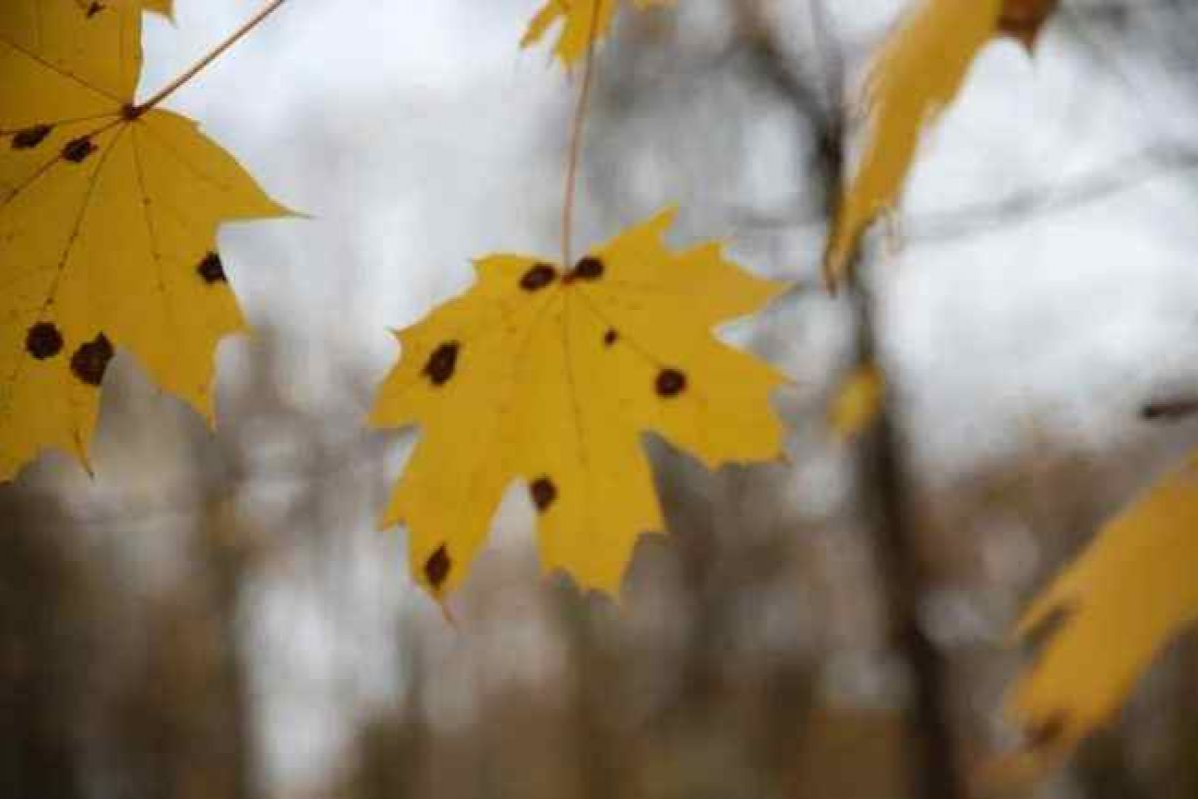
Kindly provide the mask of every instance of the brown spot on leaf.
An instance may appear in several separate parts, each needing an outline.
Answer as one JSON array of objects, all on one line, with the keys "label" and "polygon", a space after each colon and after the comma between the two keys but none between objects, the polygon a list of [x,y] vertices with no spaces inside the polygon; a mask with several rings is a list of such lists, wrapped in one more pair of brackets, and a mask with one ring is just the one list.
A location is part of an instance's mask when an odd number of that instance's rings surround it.
[{"label": "brown spot on leaf", "polygon": [[549,477],[545,476],[535,479],[529,486],[530,496],[538,513],[545,513],[558,497],[557,487]]},{"label": "brown spot on leaf", "polygon": [[62,351],[64,344],[63,336],[55,324],[51,322],[43,321],[35,324],[28,329],[26,340],[26,351],[37,360],[44,360],[54,357]]},{"label": "brown spot on leaf", "polygon": [[604,274],[605,268],[603,261],[594,256],[585,256],[579,260],[570,273],[570,279],[593,280],[597,280]]},{"label": "brown spot on leaf", "polygon": [[1036,751],[1052,750],[1059,743],[1066,730],[1068,717],[1064,712],[1059,712],[1046,719],[1035,724],[1028,729],[1026,735],[1026,743],[1029,750]]},{"label": "brown spot on leaf", "polygon": [[90,137],[84,136],[72,140],[65,145],[62,152],[62,157],[68,161],[77,164],[82,162],[92,154],[97,149],[95,144],[91,141]]},{"label": "brown spot on leaf", "polygon": [[455,373],[460,347],[460,343],[452,341],[441,344],[430,356],[424,368],[423,372],[435,386],[440,386],[447,382]]},{"label": "brown spot on leaf", "polygon": [[687,377],[682,371],[671,368],[661,369],[655,381],[655,388],[658,395],[667,398],[676,396],[682,393],[687,387]]},{"label": "brown spot on leaf", "polygon": [[73,354],[71,360],[71,369],[74,375],[84,384],[98,388],[102,382],[109,363],[115,354],[113,346],[105,334],[100,333],[91,341],[80,346]]},{"label": "brown spot on leaf", "polygon": [[89,19],[105,9],[105,6],[100,2],[94,1],[89,4],[86,11],[86,15]]},{"label": "brown spot on leaf", "polygon": [[220,256],[215,252],[208,252],[195,269],[197,273],[205,283],[210,285],[216,283],[226,283],[227,279]]},{"label": "brown spot on leaf", "polygon": [[15,133],[12,138],[11,145],[12,149],[17,150],[24,150],[36,148],[51,133],[52,129],[51,125],[40,124],[26,128]]},{"label": "brown spot on leaf", "polygon": [[441,544],[426,561],[424,567],[424,574],[434,590],[439,590],[447,578],[452,568],[452,562],[444,544]]},{"label": "brown spot on leaf", "polygon": [[521,288],[526,291],[533,292],[537,291],[551,284],[557,278],[557,272],[555,268],[547,264],[539,263],[529,269],[522,277],[520,283]]},{"label": "brown spot on leaf", "polygon": [[603,338],[603,342],[606,347],[610,347],[618,341],[619,337],[619,333],[614,329],[609,328],[605,333]]}]

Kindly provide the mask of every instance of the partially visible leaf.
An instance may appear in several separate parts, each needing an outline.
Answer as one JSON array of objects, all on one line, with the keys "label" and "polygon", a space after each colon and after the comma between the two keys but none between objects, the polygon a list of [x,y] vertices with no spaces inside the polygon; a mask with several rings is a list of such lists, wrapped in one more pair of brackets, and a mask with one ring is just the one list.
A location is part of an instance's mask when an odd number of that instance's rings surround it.
[{"label": "partially visible leaf", "polygon": [[876,365],[872,363],[860,366],[853,371],[839,388],[829,409],[829,423],[836,437],[843,441],[853,439],[869,428],[881,410],[884,392],[884,379]]},{"label": "partially visible leaf", "polygon": [[641,436],[653,430],[712,468],[728,462],[762,461],[781,457],[782,425],[769,406],[770,392],[784,380],[769,366],[712,338],[712,326],[759,309],[784,287],[751,276],[723,258],[718,244],[707,244],[675,254],[661,242],[674,214],[667,211],[625,232],[567,269],[525,256],[494,255],[477,262],[478,281],[472,289],[399,334],[403,357],[379,390],[371,422],[379,427],[421,426],[421,437],[382,521],[384,526],[406,523],[410,538],[410,560],[415,578],[440,599],[461,583],[484,539],[499,501],[512,481],[522,480],[537,511],[543,569],[565,569],[582,587],[616,592],[638,536],[664,528]]},{"label": "partially visible leaf", "polygon": [[919,4],[888,39],[870,67],[865,101],[870,121],[859,165],[843,193],[824,259],[825,279],[834,287],[844,276],[862,234],[875,219],[895,207],[918,146],[922,132],[957,95],[978,52],[995,35],[1005,34],[1017,37],[1030,47],[1056,0],[919,0]]},{"label": "partially visible leaf", "polygon": [[62,449],[86,461],[106,368],[119,347],[132,352],[158,385],[187,401],[211,421],[214,349],[223,336],[243,329],[244,323],[215,246],[221,222],[284,214],[229,155],[201,134],[194,122],[164,110],[134,111],[132,101],[141,65],[140,28],[142,9],[135,5],[106,5],[95,11],[75,0],[15,0],[0,5],[0,196],[0,483],[46,448]]},{"label": "partially visible leaf", "polygon": [[1030,756],[1042,760],[1064,753],[1115,713],[1136,681],[1165,643],[1198,618],[1198,466],[1192,463],[1155,486],[1108,524],[1088,550],[1037,598],[1018,627],[1025,637],[1056,618],[1059,624],[1051,631],[1038,661],[1018,684],[1010,706],[1013,716],[1030,734]]},{"label": "partially visible leaf", "polygon": [[[560,33],[553,52],[568,67],[583,57],[591,43],[604,37],[609,29],[619,0],[548,0],[531,21],[521,42],[521,47],[528,47],[540,41],[552,26],[560,21],[562,25]],[[635,6],[641,9],[653,6],[662,6],[672,4],[673,0],[632,0]]]}]

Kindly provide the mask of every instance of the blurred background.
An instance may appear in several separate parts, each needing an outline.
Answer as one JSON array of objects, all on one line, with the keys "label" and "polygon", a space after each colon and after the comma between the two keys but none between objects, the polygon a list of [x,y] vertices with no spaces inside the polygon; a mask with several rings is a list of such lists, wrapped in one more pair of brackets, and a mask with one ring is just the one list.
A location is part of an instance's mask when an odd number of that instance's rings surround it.
[{"label": "blurred background", "polygon": [[[1146,404],[1198,398],[1198,45],[1198,6],[1188,0],[1063,0],[1032,61],[1014,41],[995,42],[977,60],[962,98],[927,137],[900,213],[866,242],[861,291],[831,299],[820,289],[819,262],[832,199],[860,143],[854,101],[866,63],[904,6],[897,0],[678,0],[676,11],[624,12],[600,54],[581,177],[578,246],[592,246],[670,202],[682,209],[674,243],[719,237],[748,269],[796,283],[768,312],[726,335],[783,367],[796,381],[776,398],[790,428],[788,464],[709,472],[649,437],[671,533],[642,542],[618,605],[580,593],[560,574],[539,578],[525,493],[509,496],[449,622],[406,576],[404,531],[373,528],[415,435],[364,430],[373,390],[397,354],[390,333],[470,285],[470,258],[495,251],[556,254],[567,129],[579,80],[550,62],[548,47],[520,53],[516,45],[539,0],[295,0],[171,101],[243,161],[273,195],[312,218],[228,227],[220,239],[226,267],[257,333],[222,345],[218,431],[155,390],[127,356],[109,374],[91,479],[65,457],[46,457],[0,495],[0,797],[18,799],[466,799],[880,799],[984,797],[1198,798],[1198,645],[1178,641],[1137,689],[1125,713],[1061,770],[1036,783],[992,786],[978,776],[1022,739],[1002,716],[1003,697],[1028,656],[1008,638],[1021,607],[1083,545],[1101,521],[1198,441],[1198,426],[1187,419],[1144,420]],[[257,9],[251,0],[177,0],[177,23],[147,22],[145,94],[178,73]],[[887,410],[872,434],[845,442],[831,432],[827,408],[853,364],[876,356],[890,381]]]}]

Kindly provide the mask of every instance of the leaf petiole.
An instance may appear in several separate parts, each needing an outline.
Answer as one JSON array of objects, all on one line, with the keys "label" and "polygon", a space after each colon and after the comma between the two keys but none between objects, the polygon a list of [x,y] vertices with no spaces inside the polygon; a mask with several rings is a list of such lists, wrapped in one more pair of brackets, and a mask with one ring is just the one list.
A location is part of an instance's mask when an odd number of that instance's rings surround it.
[{"label": "leaf petiole", "polygon": [[572,261],[571,252],[574,204],[576,198],[578,169],[582,146],[584,125],[593,79],[593,69],[595,46],[595,36],[598,20],[600,3],[596,2],[593,8],[587,37],[588,43],[583,69],[582,84],[571,125],[562,214],[562,269],[569,269]]},{"label": "leaf petiole", "polygon": [[287,0],[272,0],[267,5],[190,68],[144,102],[129,106],[125,112],[125,118],[134,119],[160,104],[189,82],[264,21]]}]

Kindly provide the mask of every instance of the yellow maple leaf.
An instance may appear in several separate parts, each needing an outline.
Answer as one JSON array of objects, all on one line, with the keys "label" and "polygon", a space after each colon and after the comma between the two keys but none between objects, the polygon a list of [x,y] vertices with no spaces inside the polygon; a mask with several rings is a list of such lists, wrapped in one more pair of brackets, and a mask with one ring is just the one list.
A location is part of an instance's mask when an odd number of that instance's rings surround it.
[{"label": "yellow maple leaf", "polygon": [[[530,23],[521,42],[521,47],[528,47],[540,41],[551,27],[560,20],[563,26],[553,51],[567,67],[572,65],[585,55],[591,43],[605,37],[614,16],[618,0],[548,0]],[[671,4],[674,0],[633,0],[635,6],[640,9]]]},{"label": "yellow maple leaf", "polygon": [[268,198],[236,162],[185,118],[163,110],[135,108],[132,100],[141,68],[141,4],[82,5],[75,0],[8,0],[0,6],[0,481],[8,479],[44,448],[64,449],[85,460],[98,408],[99,390],[107,365],[118,347],[129,350],[157,383],[212,419],[213,352],[219,339],[245,326],[216,251],[216,231],[223,221],[282,215],[286,211]]},{"label": "yellow maple leaf", "polygon": [[1106,525],[1090,548],[1035,600],[1019,627],[1020,635],[1029,635],[1051,620],[1058,619],[1037,662],[1017,687],[1010,704],[1011,713],[1030,734],[1028,758],[1047,761],[1069,750],[1090,731],[1107,721],[1117,710],[1136,681],[1170,637],[1198,618],[1198,466],[1192,463],[1162,481]]},{"label": "yellow maple leaf", "polygon": [[1055,6],[1055,0],[922,0],[888,38],[869,69],[865,101],[870,121],[859,165],[843,193],[824,259],[825,278],[834,287],[843,277],[861,235],[876,217],[894,208],[916,152],[923,129],[956,97],[977,54],[995,35],[1012,35],[1030,47],[1042,25]]},{"label": "yellow maple leaf", "polygon": [[857,367],[837,390],[829,409],[829,423],[836,437],[843,441],[852,439],[868,429],[880,412],[884,395],[884,378],[875,364],[870,363]]},{"label": "yellow maple leaf", "polygon": [[768,404],[771,391],[785,379],[766,364],[719,342],[709,333],[714,325],[758,310],[784,287],[752,276],[724,259],[716,243],[674,253],[661,242],[674,214],[669,210],[625,232],[567,270],[533,258],[498,254],[476,262],[477,284],[469,291],[398,334],[403,353],[379,391],[371,422],[378,427],[420,426],[422,435],[383,518],[383,527],[406,522],[410,537],[410,559],[416,579],[440,597],[460,584],[484,538],[501,497],[512,481],[523,479],[538,514],[542,568],[568,571],[581,586],[615,593],[639,534],[662,530],[663,522],[640,434],[652,430],[713,468],[725,463],[769,460],[781,456],[782,426]]}]

